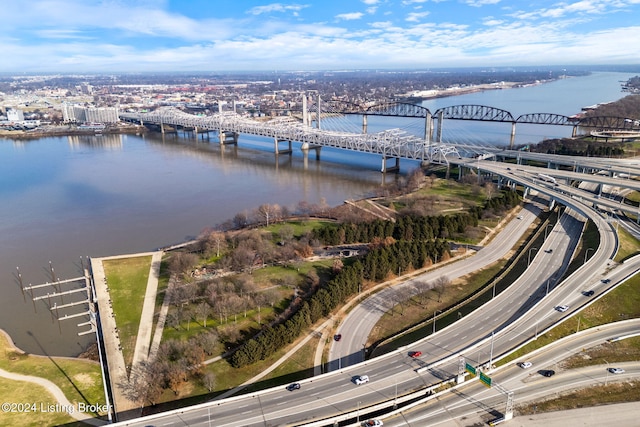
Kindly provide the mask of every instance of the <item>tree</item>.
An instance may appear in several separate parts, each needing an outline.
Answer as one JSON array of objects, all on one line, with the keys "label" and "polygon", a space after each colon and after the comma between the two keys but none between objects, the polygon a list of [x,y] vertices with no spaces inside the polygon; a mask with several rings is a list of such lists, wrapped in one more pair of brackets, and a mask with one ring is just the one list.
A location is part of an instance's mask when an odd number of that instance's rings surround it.
[{"label": "tree", "polygon": [[203,319],[203,325],[206,329],[207,325],[207,319],[210,312],[210,307],[208,303],[204,301],[203,300],[196,308],[196,312],[199,317]]},{"label": "tree", "polygon": [[216,379],[215,374],[209,371],[207,371],[202,377],[201,382],[202,380],[202,385],[210,392],[212,392],[215,387],[216,383]]},{"label": "tree", "polygon": [[450,279],[446,276],[440,276],[440,277],[436,279],[434,285],[434,289],[436,292],[438,296],[438,302],[441,302],[441,298],[447,286],[451,283]]}]

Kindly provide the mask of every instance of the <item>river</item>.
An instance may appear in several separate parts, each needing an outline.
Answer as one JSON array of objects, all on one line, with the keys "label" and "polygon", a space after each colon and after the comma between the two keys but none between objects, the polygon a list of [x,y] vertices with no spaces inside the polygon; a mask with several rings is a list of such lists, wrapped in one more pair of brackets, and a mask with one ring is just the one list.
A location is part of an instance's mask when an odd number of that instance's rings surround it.
[{"label": "river", "polygon": [[[239,212],[252,209],[264,203],[275,203],[292,208],[299,202],[319,203],[323,198],[330,205],[337,205],[345,200],[367,196],[385,180],[394,180],[393,176],[384,177],[379,173],[380,161],[376,156],[323,148],[320,162],[312,154],[306,164],[298,149],[292,156],[272,154],[272,143],[263,138],[241,135],[238,147],[155,134],[142,136],[110,135],[91,137],[60,137],[26,141],[0,140],[0,297],[0,327],[8,332],[20,348],[32,353],[75,356],[96,338],[92,335],[80,337],[76,333],[87,328],[75,326],[83,320],[63,320],[60,333],[58,324],[53,322],[44,303],[36,304],[36,312],[28,298],[24,302],[15,273],[19,265],[24,285],[43,283],[50,280],[49,260],[55,268],[56,278],[79,277],[80,257],[97,257],[150,250],[196,237],[201,230],[224,222]],[[596,73],[585,77],[564,79],[541,85],[515,89],[490,91],[426,101],[422,104],[433,111],[444,106],[463,104],[480,104],[508,110],[515,116],[525,113],[544,112],[572,115],[585,106],[621,98],[620,83],[633,75],[618,73]],[[444,138],[508,144],[508,132],[483,123],[446,121]],[[537,127],[517,134],[517,142],[534,142],[550,135],[550,129]],[[393,127],[404,120],[369,118],[370,131],[383,127]],[[415,162],[402,162],[403,173],[416,166]],[[563,128],[552,132],[571,132]]]}]

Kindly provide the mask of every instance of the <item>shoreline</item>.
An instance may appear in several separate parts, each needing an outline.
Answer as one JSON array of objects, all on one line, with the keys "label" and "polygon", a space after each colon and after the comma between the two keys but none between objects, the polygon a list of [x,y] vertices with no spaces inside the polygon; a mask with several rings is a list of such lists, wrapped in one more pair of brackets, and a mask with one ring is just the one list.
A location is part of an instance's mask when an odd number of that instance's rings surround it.
[{"label": "shoreline", "polygon": [[548,80],[543,80],[530,83],[516,82],[503,82],[475,85],[463,87],[453,87],[445,89],[435,89],[419,91],[402,95],[398,95],[398,100],[408,102],[419,102],[432,99],[451,97],[490,90],[502,90],[535,86],[555,81],[556,79],[550,79]]}]

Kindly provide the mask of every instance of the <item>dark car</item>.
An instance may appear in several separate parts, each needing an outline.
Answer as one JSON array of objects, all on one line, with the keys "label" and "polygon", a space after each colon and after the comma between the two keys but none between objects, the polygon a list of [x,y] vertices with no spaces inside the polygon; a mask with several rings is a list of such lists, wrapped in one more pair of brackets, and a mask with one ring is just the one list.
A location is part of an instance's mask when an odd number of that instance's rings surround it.
[{"label": "dark car", "polygon": [[556,374],[554,370],[542,370],[538,372],[545,377],[550,377]]},{"label": "dark car", "polygon": [[285,388],[289,391],[292,391],[297,390],[301,388],[301,385],[298,383],[293,383],[289,385]]},{"label": "dark car", "polygon": [[336,341],[340,341],[342,337],[342,335],[341,334],[338,334],[334,335],[334,340]]},{"label": "dark car", "polygon": [[593,296],[595,292],[593,290],[589,290],[587,291],[583,291],[583,295],[589,297]]},{"label": "dark car", "polygon": [[606,283],[610,283],[611,279],[610,279],[606,278],[608,279],[604,279],[600,280],[602,281],[602,283],[608,284]]}]

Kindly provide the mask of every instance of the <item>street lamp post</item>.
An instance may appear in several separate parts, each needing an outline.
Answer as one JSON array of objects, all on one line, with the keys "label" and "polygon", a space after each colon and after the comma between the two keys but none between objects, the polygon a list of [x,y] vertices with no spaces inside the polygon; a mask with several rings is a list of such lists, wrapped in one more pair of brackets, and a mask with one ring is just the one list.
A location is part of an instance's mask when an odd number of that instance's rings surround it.
[{"label": "street lamp post", "polygon": [[587,248],[585,252],[585,256],[583,264],[585,264],[587,260],[588,251],[590,250],[594,251],[594,249],[592,248]]},{"label": "street lamp post", "polygon": [[438,310],[435,310],[437,311],[434,311],[433,320],[433,330],[432,334],[435,334],[436,330],[436,314],[442,311]]},{"label": "street lamp post", "polygon": [[538,248],[537,248],[533,247],[535,248],[530,248],[528,254],[528,262],[527,266],[528,268],[530,264],[531,252],[534,250],[538,251]]},{"label": "street lamp post", "polygon": [[355,423],[359,424],[359,406],[361,402],[362,401],[357,401],[357,422]]},{"label": "street lamp post", "polygon": [[492,299],[495,298],[495,288],[497,279],[494,279],[492,287],[493,287],[492,295]]},{"label": "street lamp post", "polygon": [[544,241],[546,241],[547,235],[547,231],[549,226],[552,226],[552,228],[554,224],[547,224],[547,226],[545,228],[545,232]]}]

